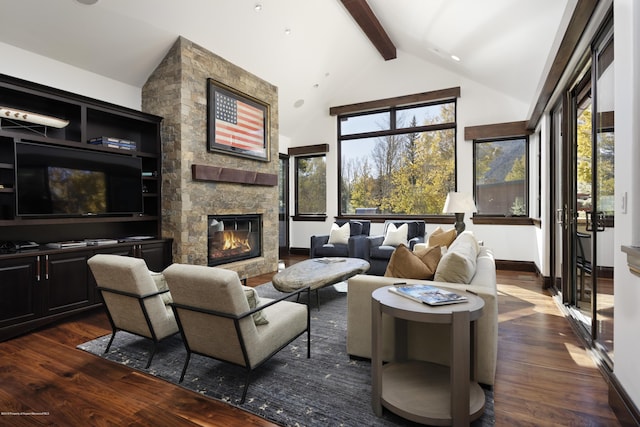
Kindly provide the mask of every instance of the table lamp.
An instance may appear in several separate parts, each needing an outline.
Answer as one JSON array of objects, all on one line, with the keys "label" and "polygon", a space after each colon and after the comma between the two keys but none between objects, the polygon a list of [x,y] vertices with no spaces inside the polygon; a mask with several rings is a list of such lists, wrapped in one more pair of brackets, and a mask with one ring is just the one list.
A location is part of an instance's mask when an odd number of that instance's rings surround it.
[{"label": "table lamp", "polygon": [[464,212],[477,212],[477,209],[471,194],[462,192],[449,192],[447,196],[443,210],[443,213],[453,213],[456,219],[455,228],[458,235],[462,233],[465,229],[464,216]]}]

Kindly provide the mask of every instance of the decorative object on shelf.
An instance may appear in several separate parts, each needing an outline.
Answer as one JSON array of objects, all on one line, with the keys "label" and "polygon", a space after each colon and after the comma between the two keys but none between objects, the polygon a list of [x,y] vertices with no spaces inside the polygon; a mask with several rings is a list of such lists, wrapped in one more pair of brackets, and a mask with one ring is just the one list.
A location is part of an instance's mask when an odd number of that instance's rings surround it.
[{"label": "decorative object on shelf", "polygon": [[455,227],[458,235],[465,230],[464,215],[465,212],[478,212],[475,203],[471,194],[463,192],[449,192],[447,196],[443,210],[443,213],[454,213],[456,218]]},{"label": "decorative object on shelf", "polygon": [[128,150],[137,150],[137,142],[118,138],[101,136],[103,137],[92,138],[88,142],[89,144],[96,145],[101,145],[105,147],[112,148]]},{"label": "decorative object on shelf", "polygon": [[270,146],[268,136],[269,106],[261,101],[214,80],[208,78],[208,94],[207,98],[208,118],[208,150],[221,152],[255,159],[263,161],[269,161],[270,153]]},{"label": "decorative object on shelf", "polygon": [[[46,127],[62,128],[66,127],[70,121],[62,119],[27,111],[16,109],[10,107],[0,106],[0,128],[10,129],[11,128],[23,128],[46,136]],[[34,125],[45,126],[45,131],[41,132],[34,128]],[[2,126],[2,120],[9,122],[11,126]],[[29,123],[28,124],[20,123],[21,122]]]}]

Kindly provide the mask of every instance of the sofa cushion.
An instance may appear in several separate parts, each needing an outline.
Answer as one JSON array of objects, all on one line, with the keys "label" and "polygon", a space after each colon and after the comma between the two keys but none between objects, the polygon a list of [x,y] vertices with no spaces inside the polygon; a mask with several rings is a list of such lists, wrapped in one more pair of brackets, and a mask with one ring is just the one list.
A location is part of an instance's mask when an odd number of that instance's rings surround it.
[{"label": "sofa cushion", "polygon": [[407,245],[408,228],[408,224],[403,224],[398,227],[393,223],[389,223],[382,245],[385,246],[393,246],[395,247],[401,244]]},{"label": "sofa cushion", "polygon": [[431,234],[428,239],[428,246],[444,246],[449,247],[453,243],[456,238],[457,234],[455,228],[445,231],[441,227],[437,227]]},{"label": "sofa cushion", "polygon": [[411,279],[419,279],[432,280],[441,256],[441,252],[440,247],[431,247],[418,250],[413,252],[404,245],[400,244],[394,251],[387,266],[384,276]]},{"label": "sofa cushion", "polygon": [[477,256],[479,247],[476,239],[472,232],[468,231],[460,234],[450,246],[446,254],[443,255],[439,263],[434,276],[435,281],[455,283],[470,283],[475,273]]},{"label": "sofa cushion", "polygon": [[414,249],[414,253],[429,269],[432,273],[428,279],[431,280],[434,275],[438,265],[442,257],[442,252],[440,246],[431,246],[426,248]]},{"label": "sofa cushion", "polygon": [[335,223],[333,223],[330,232],[328,243],[331,244],[344,244],[344,245],[348,244],[348,240],[350,236],[350,226],[349,222],[347,222],[341,226],[339,226]]},{"label": "sofa cushion", "polygon": [[[260,303],[260,299],[258,294],[256,290],[252,287],[242,286],[246,298],[249,305],[250,309],[256,308]],[[261,325],[267,324],[269,323],[263,311],[262,310],[252,314],[255,325]]]}]

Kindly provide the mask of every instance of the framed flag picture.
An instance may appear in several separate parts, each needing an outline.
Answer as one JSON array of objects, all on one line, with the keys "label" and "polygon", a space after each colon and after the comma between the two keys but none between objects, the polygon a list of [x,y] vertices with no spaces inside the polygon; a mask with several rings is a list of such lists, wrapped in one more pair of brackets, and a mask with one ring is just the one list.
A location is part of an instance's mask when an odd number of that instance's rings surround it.
[{"label": "framed flag picture", "polygon": [[215,151],[265,161],[270,161],[269,134],[268,130],[269,116],[269,106],[259,100],[238,91],[230,87],[209,78],[207,99],[208,115],[207,128],[208,140],[208,151]]}]

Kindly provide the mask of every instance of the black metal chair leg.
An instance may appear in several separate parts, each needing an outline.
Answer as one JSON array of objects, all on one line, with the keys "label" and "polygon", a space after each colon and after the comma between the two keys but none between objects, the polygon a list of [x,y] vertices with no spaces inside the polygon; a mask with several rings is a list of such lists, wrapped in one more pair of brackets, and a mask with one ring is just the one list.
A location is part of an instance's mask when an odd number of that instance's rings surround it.
[{"label": "black metal chair leg", "polygon": [[251,371],[249,371],[246,376],[245,384],[240,404],[242,404],[246,401],[245,400],[250,382]]},{"label": "black metal chair leg", "polygon": [[189,352],[187,352],[187,356],[181,375],[179,382],[182,382],[184,378],[186,372],[190,359],[191,353]]},{"label": "black metal chair leg", "polygon": [[145,369],[148,369],[157,350],[158,345],[159,344],[154,342],[154,344],[150,355],[146,364]]},{"label": "black metal chair leg", "polygon": [[111,337],[107,346],[103,354],[105,354],[109,351],[110,347],[111,346],[113,342],[115,337],[116,332],[115,329],[112,333]]}]

